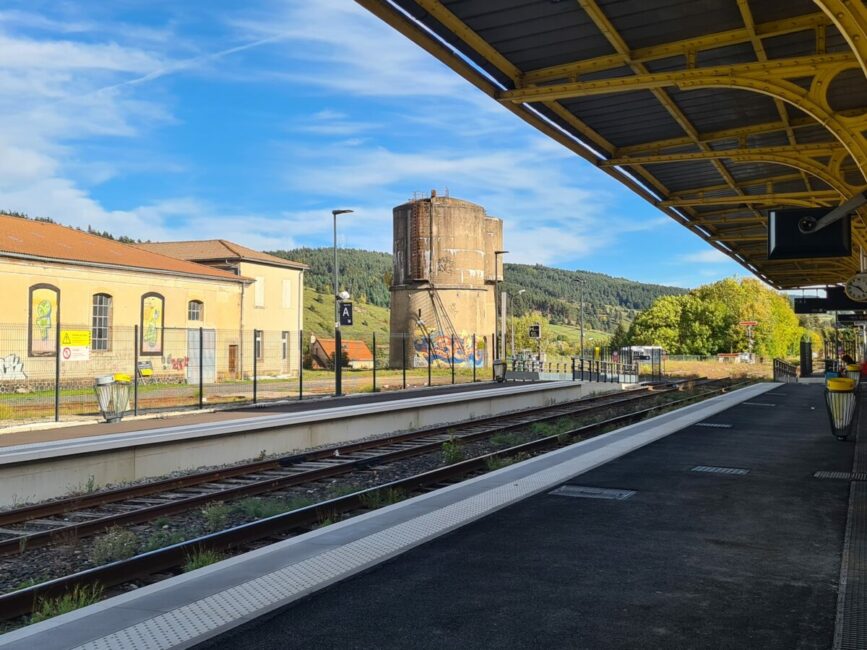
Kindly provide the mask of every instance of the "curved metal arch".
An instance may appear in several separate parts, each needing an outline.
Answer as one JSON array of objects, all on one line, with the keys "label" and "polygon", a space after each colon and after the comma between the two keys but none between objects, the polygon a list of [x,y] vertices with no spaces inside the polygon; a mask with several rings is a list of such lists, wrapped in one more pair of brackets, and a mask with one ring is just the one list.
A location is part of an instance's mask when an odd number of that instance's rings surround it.
[{"label": "curved metal arch", "polygon": [[857,0],[847,2],[843,0],[813,0],[816,5],[829,17],[849,45],[854,55],[858,58],[862,70],[867,77],[867,9],[862,2]]},{"label": "curved metal arch", "polygon": [[740,89],[760,93],[786,102],[807,113],[832,133],[853,158],[867,182],[867,140],[857,132],[853,132],[852,125],[858,122],[834,114],[819,103],[800,87],[793,83],[779,79],[758,79],[747,76],[732,76],[726,77],[709,77],[705,79],[686,80],[673,84],[680,89],[687,89],[715,87]]}]

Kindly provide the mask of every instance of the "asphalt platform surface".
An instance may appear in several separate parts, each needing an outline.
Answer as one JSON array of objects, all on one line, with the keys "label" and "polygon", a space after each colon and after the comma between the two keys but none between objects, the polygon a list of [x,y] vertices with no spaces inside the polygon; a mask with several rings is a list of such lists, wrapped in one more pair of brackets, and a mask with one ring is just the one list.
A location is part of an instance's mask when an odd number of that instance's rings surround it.
[{"label": "asphalt platform surface", "polygon": [[[532,497],[399,556],[386,563],[198,646],[231,650],[278,648],[785,648],[829,648],[832,642],[850,482],[812,478],[815,471],[851,471],[854,442],[837,442],[830,434],[820,385],[787,384],[710,418],[705,423],[731,426],[711,427],[694,425],[575,478],[568,484],[636,491],[629,499],[578,498],[545,493]],[[698,465],[747,470],[748,474],[692,470]]]}]

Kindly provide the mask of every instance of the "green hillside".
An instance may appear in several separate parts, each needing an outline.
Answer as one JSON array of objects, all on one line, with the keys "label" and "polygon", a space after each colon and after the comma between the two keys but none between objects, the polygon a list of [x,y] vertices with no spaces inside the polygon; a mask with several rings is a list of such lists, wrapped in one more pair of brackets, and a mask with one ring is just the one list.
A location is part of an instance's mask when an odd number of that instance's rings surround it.
[{"label": "green hillside", "polygon": [[[515,313],[520,314],[535,311],[543,313],[553,324],[567,326],[561,331],[567,338],[579,319],[579,279],[584,279],[585,331],[613,332],[619,324],[627,328],[639,311],[646,309],[660,296],[686,294],[686,289],[644,283],[583,271],[570,271],[538,265],[506,264],[502,289],[516,298],[520,289],[526,290],[514,303]],[[392,256],[387,253],[350,249],[339,249],[341,285],[350,292],[358,308],[362,309],[369,326],[383,332],[388,330],[389,283],[392,271]],[[312,291],[308,296],[305,314],[306,328],[326,332],[333,328],[332,273],[333,250],[329,248],[299,248],[290,250],[270,251],[274,255],[306,263],[311,267],[305,274],[305,285]],[[323,294],[322,302],[316,302],[315,293]]]}]

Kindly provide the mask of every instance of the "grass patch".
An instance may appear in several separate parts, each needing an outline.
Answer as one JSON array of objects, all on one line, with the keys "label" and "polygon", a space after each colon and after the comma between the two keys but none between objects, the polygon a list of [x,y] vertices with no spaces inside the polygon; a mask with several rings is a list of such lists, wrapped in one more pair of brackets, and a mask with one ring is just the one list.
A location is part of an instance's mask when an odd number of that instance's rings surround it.
[{"label": "grass patch", "polygon": [[142,551],[147,552],[167,547],[184,541],[185,537],[181,532],[173,531],[160,530],[150,536],[144,543],[142,547]]},{"label": "grass patch", "polygon": [[485,462],[488,471],[494,471],[510,465],[516,461],[511,457],[488,457]]},{"label": "grass patch", "polygon": [[35,623],[88,606],[101,600],[103,593],[102,586],[96,584],[79,588],[77,585],[72,591],[55,598],[37,599],[30,622]]},{"label": "grass patch", "polygon": [[447,465],[455,464],[464,460],[465,458],[465,452],[458,442],[456,438],[453,436],[447,441],[442,444],[442,454],[443,462]]},{"label": "grass patch", "polygon": [[530,431],[535,434],[543,437],[556,436],[574,427],[574,422],[569,418],[561,418],[552,422],[541,422],[533,423],[530,427]]},{"label": "grass patch", "polygon": [[131,531],[118,527],[113,527],[103,535],[95,539],[90,552],[90,558],[95,564],[100,565],[128,558],[136,554],[138,547],[138,541],[135,535]]},{"label": "grass patch", "polygon": [[400,489],[390,488],[387,489],[364,493],[360,498],[361,503],[367,508],[374,509],[393,504],[403,500],[407,497],[406,492]]},{"label": "grass patch", "polygon": [[183,566],[183,572],[189,572],[215,563],[224,559],[224,555],[216,551],[208,549],[194,550],[191,554],[187,556],[186,562]]},{"label": "grass patch", "polygon": [[327,494],[327,498],[332,499],[348,495],[358,491],[363,488],[352,485],[335,485],[328,489]]},{"label": "grass patch", "polygon": [[232,511],[231,507],[221,502],[213,502],[204,506],[201,510],[207,529],[213,533],[224,528]]},{"label": "grass patch", "polygon": [[526,443],[533,437],[529,434],[524,432],[503,432],[496,434],[489,439],[491,443],[498,447],[511,447]]}]

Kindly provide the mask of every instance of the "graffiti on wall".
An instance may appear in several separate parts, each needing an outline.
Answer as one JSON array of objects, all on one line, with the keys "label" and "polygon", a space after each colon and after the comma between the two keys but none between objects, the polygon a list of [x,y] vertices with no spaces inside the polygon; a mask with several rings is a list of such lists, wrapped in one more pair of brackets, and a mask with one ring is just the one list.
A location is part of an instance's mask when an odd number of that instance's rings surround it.
[{"label": "graffiti on wall", "polygon": [[184,371],[189,365],[189,356],[179,357],[175,357],[170,354],[163,356],[163,369],[166,370],[170,369],[176,371]]},{"label": "graffiti on wall", "polygon": [[[446,334],[439,334],[435,331],[430,332],[429,338],[417,327],[413,335],[413,367],[427,367],[429,355],[431,367],[450,367],[453,355],[455,367],[473,368],[475,358],[475,367],[483,367],[485,363],[486,340],[482,337],[477,337],[475,343],[475,356],[473,347],[473,335],[465,332],[453,336]],[[454,340],[454,349],[451,345]],[[430,354],[428,349],[430,341]]]},{"label": "graffiti on wall", "polygon": [[0,381],[5,380],[23,380],[27,379],[24,369],[24,365],[19,356],[15,354],[10,354],[4,357],[0,357]]},{"label": "graffiti on wall", "polygon": [[142,354],[159,354],[162,352],[163,322],[163,298],[158,295],[148,295],[143,298],[142,305]]},{"label": "graffiti on wall", "polygon": [[40,287],[33,290],[31,294],[31,354],[36,355],[54,354],[56,350],[56,318],[58,299],[58,294],[56,290],[46,287]]}]

